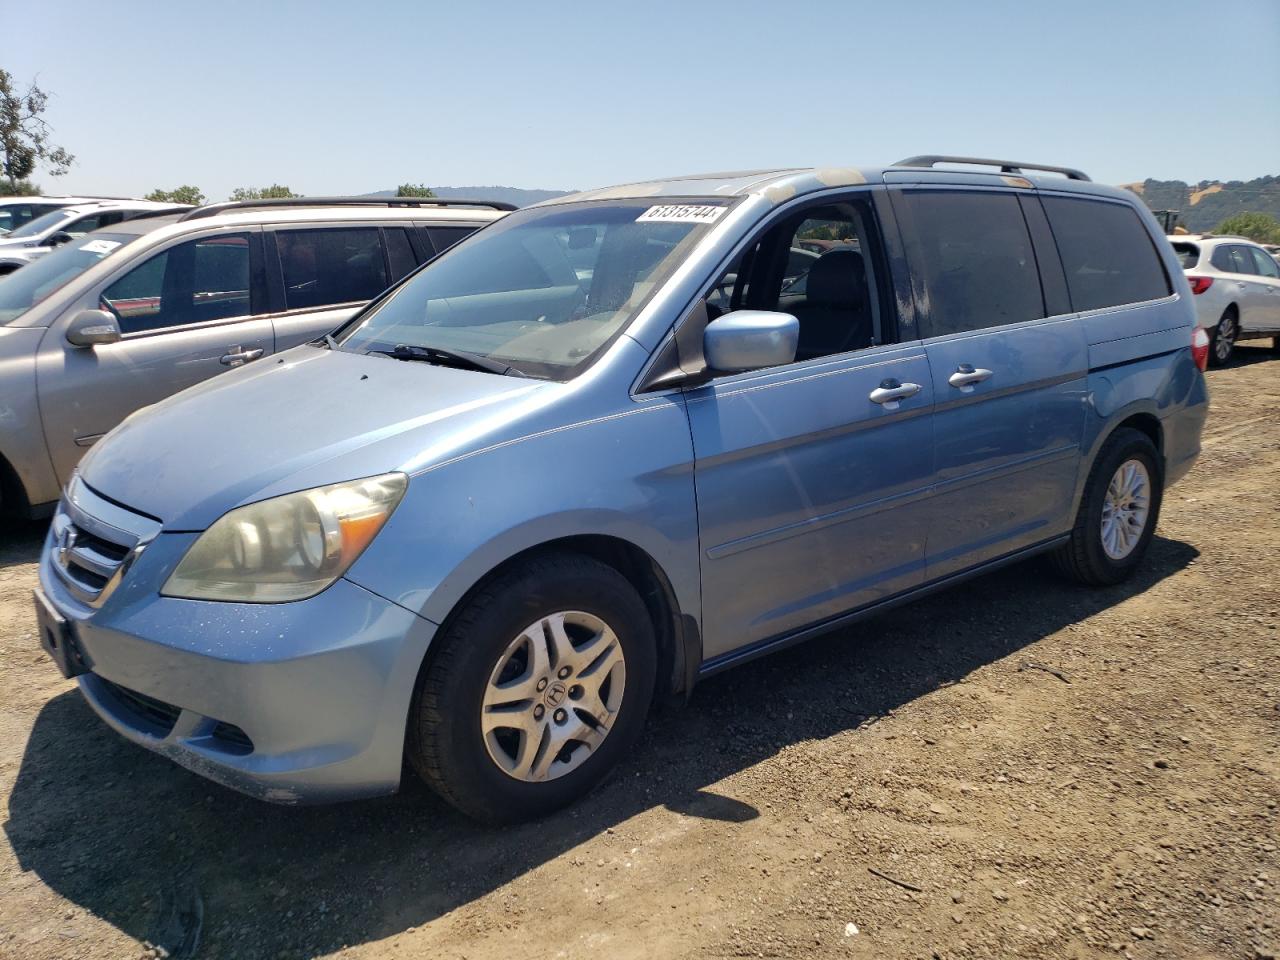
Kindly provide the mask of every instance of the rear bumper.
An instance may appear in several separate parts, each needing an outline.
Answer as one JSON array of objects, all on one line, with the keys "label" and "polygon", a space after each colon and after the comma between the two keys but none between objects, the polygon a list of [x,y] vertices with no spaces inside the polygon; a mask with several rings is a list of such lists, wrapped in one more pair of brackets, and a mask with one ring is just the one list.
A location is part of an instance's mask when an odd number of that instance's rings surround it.
[{"label": "rear bumper", "polygon": [[40,585],[55,606],[72,623],[91,672],[77,679],[83,696],[104,721],[123,736],[207,778],[261,799],[292,804],[329,802],[392,793],[399,786],[407,715],[418,670],[436,628],[432,623],[344,579],[310,600],[275,605],[196,602],[150,595],[90,612],[75,602],[51,568],[47,549],[41,561]]}]

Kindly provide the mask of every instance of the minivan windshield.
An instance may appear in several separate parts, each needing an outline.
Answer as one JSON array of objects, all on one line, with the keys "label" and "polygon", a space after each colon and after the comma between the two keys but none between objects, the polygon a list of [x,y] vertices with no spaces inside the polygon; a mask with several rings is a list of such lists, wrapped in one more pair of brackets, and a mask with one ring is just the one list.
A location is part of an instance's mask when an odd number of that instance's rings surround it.
[{"label": "minivan windshield", "polygon": [[73,243],[69,243],[0,280],[0,325],[7,324],[105,257],[140,235],[135,233],[111,233],[95,232]]},{"label": "minivan windshield", "polygon": [[45,214],[28,222],[6,234],[4,239],[12,240],[37,236],[54,227],[73,216],[71,212],[63,210],[57,210]]},{"label": "minivan windshield", "polygon": [[666,200],[626,200],[573,203],[520,210],[481,230],[429,264],[337,336],[342,350],[432,361],[443,351],[491,359],[519,374],[565,381],[576,375],[624,328],[729,207],[726,198]]}]

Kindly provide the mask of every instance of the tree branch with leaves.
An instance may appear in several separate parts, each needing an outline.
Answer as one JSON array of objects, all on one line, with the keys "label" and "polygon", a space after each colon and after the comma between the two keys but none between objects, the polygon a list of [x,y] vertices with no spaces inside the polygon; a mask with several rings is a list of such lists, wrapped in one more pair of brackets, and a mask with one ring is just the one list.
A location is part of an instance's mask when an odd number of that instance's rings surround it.
[{"label": "tree branch with leaves", "polygon": [[0,68],[0,168],[5,189],[16,193],[21,183],[29,178],[42,163],[54,177],[65,174],[74,162],[74,157],[63,148],[50,142],[51,128],[43,116],[48,106],[48,94],[34,81],[22,92],[11,73]]},{"label": "tree branch with leaves", "polygon": [[300,196],[292,192],[289,187],[273,183],[271,186],[262,188],[248,187],[239,187],[234,189],[230,196],[230,201],[247,201],[263,199],[286,199],[295,198]]},{"label": "tree branch with leaves", "polygon": [[203,205],[206,199],[203,193],[196,187],[192,185],[182,185],[170,190],[157,188],[145,196],[146,200],[180,204]]}]

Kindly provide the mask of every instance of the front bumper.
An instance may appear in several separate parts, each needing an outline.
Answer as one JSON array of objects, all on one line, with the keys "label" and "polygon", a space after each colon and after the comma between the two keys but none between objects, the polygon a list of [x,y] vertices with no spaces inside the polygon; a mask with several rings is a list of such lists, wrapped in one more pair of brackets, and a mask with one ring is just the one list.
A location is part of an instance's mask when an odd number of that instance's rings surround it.
[{"label": "front bumper", "polygon": [[108,599],[97,609],[80,602],[55,570],[53,533],[40,561],[40,586],[57,610],[71,622],[90,671],[77,679],[83,696],[106,723],[127,738],[219,783],[265,800],[284,803],[319,803],[392,793],[399,785],[407,714],[418,671],[436,627],[431,622],[344,579],[310,600],[281,604],[243,604],[184,600],[158,596],[163,578],[194,539],[195,534],[159,534]]}]

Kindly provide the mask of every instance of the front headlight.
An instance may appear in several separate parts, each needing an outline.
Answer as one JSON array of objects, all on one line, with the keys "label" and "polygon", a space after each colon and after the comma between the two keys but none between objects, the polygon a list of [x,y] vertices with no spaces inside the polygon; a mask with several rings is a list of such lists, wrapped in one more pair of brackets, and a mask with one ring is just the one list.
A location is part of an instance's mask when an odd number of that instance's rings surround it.
[{"label": "front headlight", "polygon": [[197,539],[164,585],[162,595],[179,598],[247,602],[284,602],[304,599],[320,593],[345,572],[376,535],[400,501],[408,483],[403,473],[390,474],[297,492],[234,509],[220,518]]}]

